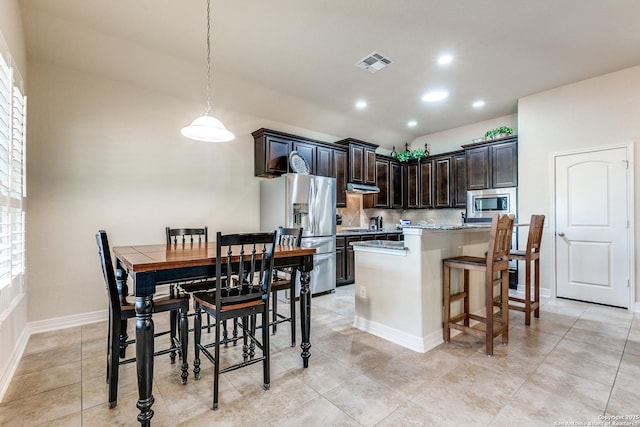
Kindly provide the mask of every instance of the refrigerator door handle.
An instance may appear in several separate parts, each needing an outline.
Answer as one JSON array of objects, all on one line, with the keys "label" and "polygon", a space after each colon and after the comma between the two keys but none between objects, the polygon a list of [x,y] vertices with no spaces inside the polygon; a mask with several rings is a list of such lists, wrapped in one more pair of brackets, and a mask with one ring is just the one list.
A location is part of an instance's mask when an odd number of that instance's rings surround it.
[{"label": "refrigerator door handle", "polygon": [[311,179],[310,183],[309,202],[309,211],[308,213],[309,219],[308,223],[310,235],[315,235],[315,209],[317,208],[315,204],[316,198],[316,184],[314,179]]}]

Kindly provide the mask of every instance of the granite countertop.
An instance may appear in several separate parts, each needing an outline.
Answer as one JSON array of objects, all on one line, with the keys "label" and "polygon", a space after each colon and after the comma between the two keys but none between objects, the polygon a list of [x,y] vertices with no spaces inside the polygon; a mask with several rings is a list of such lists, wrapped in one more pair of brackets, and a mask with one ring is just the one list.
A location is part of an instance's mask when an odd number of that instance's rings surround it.
[{"label": "granite countertop", "polygon": [[459,225],[448,224],[434,225],[436,224],[418,225],[406,225],[402,228],[415,229],[421,229],[442,231],[453,230],[458,230],[481,229],[491,229],[491,223],[469,223],[467,224],[457,224]]},{"label": "granite countertop", "polygon": [[406,250],[406,248],[403,241],[378,240],[371,240],[367,241],[362,241],[349,243],[353,246],[381,249],[386,249],[402,251]]},{"label": "granite countertop", "polygon": [[381,234],[402,233],[402,230],[395,229],[381,230],[356,229],[355,229],[343,229],[343,231],[335,233],[338,236],[347,236],[362,235],[377,234]]}]

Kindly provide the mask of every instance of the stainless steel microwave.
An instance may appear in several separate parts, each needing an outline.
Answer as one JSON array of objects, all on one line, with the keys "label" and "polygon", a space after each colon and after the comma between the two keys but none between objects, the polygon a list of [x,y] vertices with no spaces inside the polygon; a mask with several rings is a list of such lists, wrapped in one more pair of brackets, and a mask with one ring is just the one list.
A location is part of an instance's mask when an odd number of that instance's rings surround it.
[{"label": "stainless steel microwave", "polygon": [[467,209],[466,216],[468,222],[474,222],[490,220],[494,214],[511,214],[516,215],[517,205],[517,187],[511,187],[509,188],[477,190],[469,190],[467,193]]}]

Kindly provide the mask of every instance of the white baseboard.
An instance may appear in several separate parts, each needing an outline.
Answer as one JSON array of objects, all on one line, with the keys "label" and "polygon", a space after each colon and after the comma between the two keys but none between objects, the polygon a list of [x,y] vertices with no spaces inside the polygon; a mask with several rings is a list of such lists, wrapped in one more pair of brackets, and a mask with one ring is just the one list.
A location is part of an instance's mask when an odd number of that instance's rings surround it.
[{"label": "white baseboard", "polygon": [[[540,291],[540,297],[543,298],[550,298],[551,296],[551,290],[548,288],[542,288],[541,286]],[[525,293],[525,285],[522,285],[518,284],[516,291],[517,295],[521,297],[524,297]]]},{"label": "white baseboard", "polygon": [[7,390],[16,371],[28,342],[29,336],[28,327],[23,329],[23,330],[14,348],[10,357],[10,363],[0,375],[0,401],[1,403]]},{"label": "white baseboard", "polygon": [[425,336],[421,337],[409,334],[405,332],[380,323],[374,322],[358,316],[354,316],[354,327],[361,330],[417,352],[424,353],[439,345],[443,342],[442,328]]},{"label": "white baseboard", "polygon": [[22,332],[15,346],[10,358],[10,363],[4,370],[4,372],[0,372],[0,402],[1,402],[9,386],[18,366],[26,348],[29,338],[33,334],[52,331],[101,321],[108,320],[108,309],[98,311],[32,322],[28,323]]},{"label": "white baseboard", "polygon": [[27,327],[29,331],[29,334],[33,334],[52,331],[102,321],[108,320],[108,310],[100,310],[98,311],[61,317],[28,323]]},{"label": "white baseboard", "polygon": [[630,308],[632,311],[640,313],[640,302],[637,302],[633,304],[632,305]]}]

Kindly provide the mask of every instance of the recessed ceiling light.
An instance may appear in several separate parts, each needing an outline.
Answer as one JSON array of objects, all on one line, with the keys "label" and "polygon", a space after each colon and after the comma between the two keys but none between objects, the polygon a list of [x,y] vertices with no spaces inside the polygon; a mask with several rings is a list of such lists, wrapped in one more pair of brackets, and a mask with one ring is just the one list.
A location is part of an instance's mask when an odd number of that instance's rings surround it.
[{"label": "recessed ceiling light", "polygon": [[485,106],[485,101],[481,100],[476,100],[478,101],[473,102],[472,106],[475,108],[479,108]]},{"label": "recessed ceiling light", "polygon": [[417,125],[417,121],[412,120],[407,122],[407,126],[411,127],[415,127]]},{"label": "recessed ceiling light", "polygon": [[355,105],[357,109],[363,109],[367,107],[367,102],[363,100],[359,100],[361,101],[357,101]]},{"label": "recessed ceiling light", "polygon": [[436,102],[444,99],[448,97],[449,93],[447,91],[441,90],[437,90],[439,91],[432,91],[427,93],[422,96],[422,100],[426,102]]},{"label": "recessed ceiling light", "polygon": [[453,56],[449,54],[447,54],[440,56],[437,60],[438,64],[443,65],[445,65],[451,63],[453,60]]}]

